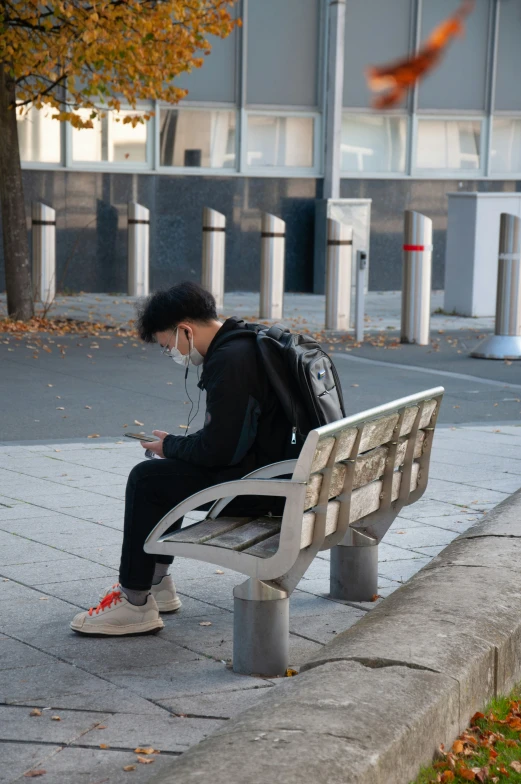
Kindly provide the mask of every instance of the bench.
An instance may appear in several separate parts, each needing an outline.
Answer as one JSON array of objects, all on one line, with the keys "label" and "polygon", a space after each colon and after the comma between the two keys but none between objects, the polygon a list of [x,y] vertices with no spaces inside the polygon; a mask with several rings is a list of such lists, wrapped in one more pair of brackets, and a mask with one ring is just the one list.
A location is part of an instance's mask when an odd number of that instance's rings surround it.
[{"label": "bench", "polygon": [[[289,597],[319,551],[331,549],[330,592],[332,598],[347,601],[370,600],[377,592],[378,545],[401,509],[419,499],[425,491],[435,425],[444,389],[440,387],[413,395],[318,428],[309,433],[298,459],[265,466],[239,480],[222,483],[196,493],[168,512],[147,538],[144,548],[147,553],[186,557],[212,563],[246,575],[248,579],[234,588],[234,619],[233,668],[235,672],[273,676],[283,674],[288,666],[289,630]],[[282,517],[230,517],[225,514],[226,507],[233,498],[241,495],[280,496],[286,499]],[[211,501],[215,502],[203,520],[174,532],[168,532],[172,525],[186,514]]]}]

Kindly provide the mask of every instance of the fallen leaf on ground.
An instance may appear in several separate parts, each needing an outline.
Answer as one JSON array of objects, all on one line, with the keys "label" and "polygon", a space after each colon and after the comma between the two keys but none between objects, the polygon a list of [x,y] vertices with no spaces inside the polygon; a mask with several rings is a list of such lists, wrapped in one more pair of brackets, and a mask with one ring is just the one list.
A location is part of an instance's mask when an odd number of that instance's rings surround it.
[{"label": "fallen leaf on ground", "polygon": [[86,409],[90,409],[93,407],[86,405],[85,406],[84,408]]},{"label": "fallen leaf on ground", "polygon": [[188,426],[186,425],[181,424],[177,426],[180,428],[183,429],[188,429]]},{"label": "fallen leaf on ground", "polygon": [[123,767],[123,771],[125,771],[127,772],[136,770],[136,765],[127,765]]},{"label": "fallen leaf on ground", "polygon": [[152,747],[138,747],[134,749],[134,753],[139,754],[150,755],[155,753],[159,753],[160,752]]},{"label": "fallen leaf on ground", "polygon": [[220,575],[224,574],[224,571],[220,570],[216,570],[215,573],[215,574],[219,574]]},{"label": "fallen leaf on ground", "polygon": [[37,777],[46,774],[46,770],[44,769],[36,769],[28,771],[24,774],[24,777]]},{"label": "fallen leaf on ground", "polygon": [[135,424],[139,426],[143,426],[144,424],[144,423],[137,420],[134,420],[134,424]]},{"label": "fallen leaf on ground", "polygon": [[100,749],[108,749],[111,747],[107,744],[103,743],[102,742],[99,746]]},{"label": "fallen leaf on ground", "polygon": [[146,757],[138,756],[137,759],[138,762],[142,764],[150,764],[154,762],[154,760],[155,759]]},{"label": "fallen leaf on ground", "polygon": [[447,782],[453,782],[455,777],[453,772],[451,771],[446,771],[441,775],[440,779],[440,783],[441,782],[444,784]]},{"label": "fallen leaf on ground", "polygon": [[383,598],[382,596],[378,594],[374,594],[371,598],[371,601],[374,602],[378,600],[379,598]]},{"label": "fallen leaf on ground", "polygon": [[285,677],[292,677],[297,675],[298,673],[298,671],[294,669],[290,668],[287,668],[285,672]]},{"label": "fallen leaf on ground", "polygon": [[60,406],[61,407],[57,407],[56,410],[65,410],[65,408]]},{"label": "fallen leaf on ground", "polygon": [[100,724],[96,726],[95,729],[100,730],[102,730],[107,728],[107,725]]},{"label": "fallen leaf on ground", "polygon": [[90,438],[98,438],[101,436],[98,434],[91,434],[86,437]]},{"label": "fallen leaf on ground", "polygon": [[517,773],[521,773],[521,762],[515,760],[511,762],[510,763],[510,767]]},{"label": "fallen leaf on ground", "polygon": [[460,740],[455,740],[453,744],[452,749],[454,753],[459,754],[463,751],[464,743]]},{"label": "fallen leaf on ground", "polygon": [[51,717],[51,720],[56,721],[61,721],[61,717],[57,715],[55,715]]},{"label": "fallen leaf on ground", "polygon": [[204,621],[199,623],[200,626],[211,626],[212,624],[212,623],[208,621]]},{"label": "fallen leaf on ground", "polygon": [[29,715],[32,716],[41,716],[41,712],[38,708],[34,708],[30,713]]}]

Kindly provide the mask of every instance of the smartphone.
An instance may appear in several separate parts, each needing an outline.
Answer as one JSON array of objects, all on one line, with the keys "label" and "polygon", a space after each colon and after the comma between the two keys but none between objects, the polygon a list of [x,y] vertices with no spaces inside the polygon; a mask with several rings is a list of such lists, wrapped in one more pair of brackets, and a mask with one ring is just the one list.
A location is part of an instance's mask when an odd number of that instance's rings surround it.
[{"label": "smartphone", "polygon": [[143,435],[136,433],[125,433],[124,436],[130,438],[138,440],[145,442],[155,442],[159,440],[154,436],[147,435]]}]

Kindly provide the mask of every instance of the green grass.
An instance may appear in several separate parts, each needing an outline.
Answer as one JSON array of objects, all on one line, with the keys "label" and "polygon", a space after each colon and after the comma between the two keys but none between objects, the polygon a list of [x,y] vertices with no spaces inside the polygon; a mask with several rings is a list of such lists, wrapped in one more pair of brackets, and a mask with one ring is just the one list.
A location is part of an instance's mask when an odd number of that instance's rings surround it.
[{"label": "green grass", "polygon": [[457,784],[473,781],[483,784],[496,784],[504,782],[511,784],[521,784],[521,684],[509,696],[495,699],[488,704],[483,713],[477,713],[471,720],[469,728],[454,742],[452,749],[441,749],[434,764],[427,768],[423,768],[413,784],[434,784],[450,782]]}]

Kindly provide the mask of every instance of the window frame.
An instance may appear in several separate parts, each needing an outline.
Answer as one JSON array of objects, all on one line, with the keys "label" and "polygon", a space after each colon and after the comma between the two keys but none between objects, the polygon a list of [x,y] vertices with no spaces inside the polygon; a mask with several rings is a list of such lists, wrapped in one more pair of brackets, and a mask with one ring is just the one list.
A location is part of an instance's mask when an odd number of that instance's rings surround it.
[{"label": "window frame", "polygon": [[[305,108],[301,110],[294,107],[290,110],[285,110],[268,106],[254,106],[243,110],[241,139],[243,143],[240,164],[240,173],[244,176],[298,178],[318,178],[323,176],[322,146],[322,115],[317,109]],[[291,117],[309,118],[313,120],[313,143],[312,147],[313,163],[311,167],[275,167],[249,165],[247,161],[248,151],[248,120],[250,116]]]},{"label": "window frame", "polygon": [[[487,130],[486,126],[487,118],[474,112],[453,112],[449,111],[437,112],[418,112],[413,115],[413,127],[412,131],[413,141],[411,148],[411,164],[410,168],[411,176],[421,179],[457,179],[461,180],[478,179],[490,179],[485,176],[487,165]],[[479,150],[480,162],[479,168],[475,169],[423,168],[416,165],[419,138],[418,125],[422,120],[455,121],[471,121],[480,123],[480,146]]]},{"label": "window frame", "polygon": [[[412,123],[412,116],[405,108],[386,111],[385,116],[394,117],[400,117],[406,120],[405,166],[404,171],[400,172],[377,171],[371,172],[358,172],[350,170],[341,169],[341,179],[410,179],[411,147]],[[353,108],[343,107],[342,116],[347,115],[356,115],[365,117],[370,116],[381,116],[381,112],[373,109]]]},{"label": "window frame", "polygon": [[[239,174],[240,136],[240,116],[236,105],[229,103],[225,104],[214,102],[198,102],[183,101],[178,104],[169,104],[165,102],[157,102],[157,110],[154,118],[155,130],[154,137],[155,145],[154,168],[155,173],[176,174],[191,176],[203,175],[218,176],[235,176]],[[161,165],[160,160],[160,110],[176,110],[181,111],[185,109],[191,111],[223,111],[235,113],[235,166],[228,168],[204,167],[169,166]]]}]

